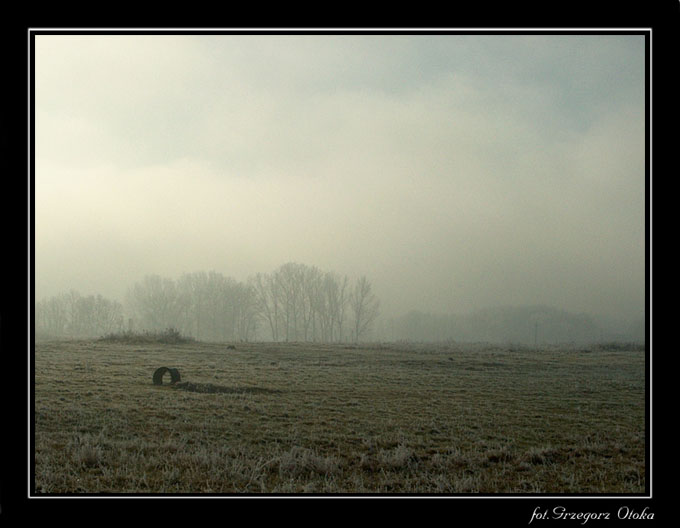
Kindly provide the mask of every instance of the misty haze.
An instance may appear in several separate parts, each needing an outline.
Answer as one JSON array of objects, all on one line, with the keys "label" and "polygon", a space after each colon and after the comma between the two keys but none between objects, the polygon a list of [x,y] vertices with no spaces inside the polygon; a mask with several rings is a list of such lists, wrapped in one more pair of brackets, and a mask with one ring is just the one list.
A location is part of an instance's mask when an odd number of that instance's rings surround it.
[{"label": "misty haze", "polygon": [[[36,493],[641,493],[645,491],[646,209],[646,45],[644,33],[564,35],[358,34],[57,34],[35,33],[33,203]],[[154,463],[170,453],[186,457],[177,467],[161,469]],[[126,411],[142,408],[139,424]]]}]

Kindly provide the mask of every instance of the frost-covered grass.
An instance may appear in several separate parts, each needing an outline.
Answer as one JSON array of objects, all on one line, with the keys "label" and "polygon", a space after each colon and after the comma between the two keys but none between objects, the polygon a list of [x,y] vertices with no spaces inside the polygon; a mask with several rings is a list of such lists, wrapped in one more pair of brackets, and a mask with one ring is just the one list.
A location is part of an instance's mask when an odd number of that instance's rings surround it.
[{"label": "frost-covered grass", "polygon": [[[299,344],[237,344],[235,348],[216,344],[138,344],[97,341],[38,342],[35,352],[35,493],[230,493],[405,494],[645,493],[645,413],[644,351],[553,347],[540,350],[511,346],[395,344],[358,346]],[[154,386],[151,374],[160,366],[179,368],[182,384]]]}]

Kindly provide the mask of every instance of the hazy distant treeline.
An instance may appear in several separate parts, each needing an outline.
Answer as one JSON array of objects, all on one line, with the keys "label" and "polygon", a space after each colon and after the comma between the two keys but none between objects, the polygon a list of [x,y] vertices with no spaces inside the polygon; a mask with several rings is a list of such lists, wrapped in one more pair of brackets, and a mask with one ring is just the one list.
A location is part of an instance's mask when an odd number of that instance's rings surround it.
[{"label": "hazy distant treeline", "polygon": [[347,276],[341,276],[333,272],[323,272],[317,268],[289,262],[270,274],[258,274],[249,281],[259,316],[268,329],[273,340],[339,342],[350,340],[355,341],[361,340],[370,329],[379,312],[379,301],[372,291],[371,283],[363,276],[351,282]]},{"label": "hazy distant treeline", "polygon": [[123,307],[120,302],[107,299],[99,295],[82,296],[79,292],[73,290],[38,302],[35,306],[35,329],[37,334],[56,336],[73,336],[94,337],[121,330],[124,322]]},{"label": "hazy distant treeline", "polygon": [[178,330],[182,335],[204,341],[293,341],[344,342],[366,340],[435,342],[440,341],[513,343],[527,344],[590,343],[609,341],[645,342],[645,321],[623,325],[546,306],[528,306],[491,308],[464,315],[436,314],[413,311],[401,316],[378,321],[379,303],[366,276],[351,280],[345,276],[297,263],[287,263],[270,273],[258,273],[243,283],[214,271],[186,273],[175,279],[150,274],[128,288],[125,304],[96,295],[84,296],[73,290],[35,303],[36,336],[97,337],[124,331],[157,332],[172,328]]},{"label": "hazy distant treeline", "polygon": [[177,329],[184,335],[205,341],[255,340],[340,342],[360,340],[366,336],[378,315],[379,302],[368,279],[363,276],[352,281],[347,277],[302,264],[287,263],[270,273],[258,273],[243,283],[214,271],[186,273],[175,280],[151,274],[132,285],[127,291],[125,311],[120,303],[100,297],[83,298],[76,292],[58,296],[36,303],[36,333],[58,336],[93,336],[122,331],[160,331],[170,328]]},{"label": "hazy distant treeline", "polygon": [[524,344],[592,343],[610,340],[615,341],[623,340],[641,342],[645,339],[643,321],[631,326],[618,328],[606,327],[587,314],[577,314],[546,306],[521,306],[517,307],[499,307],[480,310],[474,313],[461,315],[443,314],[435,314],[412,311],[402,316],[383,321],[377,332],[385,340],[434,341],[445,340]]}]

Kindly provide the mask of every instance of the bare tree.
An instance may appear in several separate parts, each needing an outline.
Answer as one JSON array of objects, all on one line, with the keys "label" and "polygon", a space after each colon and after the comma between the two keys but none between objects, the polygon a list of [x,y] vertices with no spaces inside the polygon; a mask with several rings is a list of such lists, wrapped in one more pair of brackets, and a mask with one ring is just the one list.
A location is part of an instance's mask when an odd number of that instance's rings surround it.
[{"label": "bare tree", "polygon": [[291,262],[283,265],[275,271],[273,277],[282,295],[282,313],[284,324],[285,341],[294,341],[298,339],[298,321],[300,308],[301,286],[302,274],[301,265]]},{"label": "bare tree", "polygon": [[253,333],[256,331],[257,319],[257,306],[254,288],[250,285],[239,283],[236,288],[236,298],[235,302],[237,326],[237,335],[240,341],[248,341]]},{"label": "bare tree", "polygon": [[254,292],[257,311],[261,318],[269,324],[272,340],[279,341],[280,314],[281,310],[281,296],[279,286],[270,274],[257,273],[250,282]]},{"label": "bare tree", "polygon": [[290,341],[295,340],[332,342],[342,340],[346,322],[346,314],[349,297],[349,280],[331,272],[322,272],[318,268],[296,263],[286,263],[270,274],[259,273],[249,280],[249,284],[252,288],[259,317],[268,324],[274,341],[283,340]]},{"label": "bare tree", "polygon": [[100,336],[122,328],[123,316],[122,305],[118,302],[107,299],[100,295],[81,296],[77,291],[72,290],[68,292],[36,303],[36,331],[52,335],[69,335],[75,337],[89,337]]},{"label": "bare tree", "polygon": [[372,288],[370,283],[364,275],[356,281],[353,289],[350,295],[349,303],[353,316],[352,333],[354,342],[358,342],[367,332],[379,314],[379,301],[372,292]]},{"label": "bare tree", "polygon": [[255,289],[252,283],[247,285],[214,271],[183,274],[177,282],[177,287],[180,297],[184,299],[182,317],[183,328],[198,339],[212,341],[246,340],[255,329],[255,318],[257,314],[255,299]]},{"label": "bare tree", "polygon": [[305,341],[311,340],[316,342],[317,338],[317,323],[318,317],[316,311],[317,296],[319,295],[320,285],[323,274],[317,267],[305,267],[302,288],[302,311],[303,337]]},{"label": "bare tree", "polygon": [[345,327],[346,315],[346,311],[349,300],[348,288],[349,284],[349,280],[347,276],[332,276],[335,283],[331,296],[332,318],[334,325],[335,340],[339,342],[343,342],[343,331]]},{"label": "bare tree", "polygon": [[69,317],[66,293],[59,296],[55,296],[41,301],[36,304],[36,330],[50,335],[59,336],[64,334],[69,323]]},{"label": "bare tree", "polygon": [[133,312],[138,316],[142,328],[155,331],[170,328],[177,328],[180,324],[185,308],[186,298],[180,295],[173,280],[154,275],[148,275],[140,282],[136,283],[128,292],[128,302]]},{"label": "bare tree", "polygon": [[347,303],[347,293],[348,281],[347,277],[341,277],[331,272],[326,272],[323,276],[318,279],[318,284],[315,290],[316,294],[314,302],[315,312],[318,319],[321,335],[321,339],[325,342],[341,341],[345,320],[345,315]]},{"label": "bare tree", "polygon": [[203,335],[202,329],[203,316],[206,304],[205,298],[208,282],[208,275],[204,272],[195,272],[193,273],[185,273],[178,279],[177,284],[178,291],[184,300],[183,306],[184,310],[183,317],[184,324],[182,329],[190,335],[194,335],[197,340],[202,339]]}]

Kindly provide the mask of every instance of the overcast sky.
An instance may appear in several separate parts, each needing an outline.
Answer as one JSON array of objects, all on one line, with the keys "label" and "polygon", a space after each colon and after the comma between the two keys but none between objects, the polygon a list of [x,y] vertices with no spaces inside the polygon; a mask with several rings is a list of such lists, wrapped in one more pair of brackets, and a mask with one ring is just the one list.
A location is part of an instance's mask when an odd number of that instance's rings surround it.
[{"label": "overcast sky", "polygon": [[293,261],[352,276],[367,275],[388,316],[412,310],[460,313],[497,305],[546,304],[571,311],[642,318],[645,296],[645,44],[643,35],[128,35],[70,35],[36,35],[35,44],[35,282],[37,299],[72,289],[123,300],[126,289],[148,273],[176,278],[184,272],[215,270],[239,280]]}]

